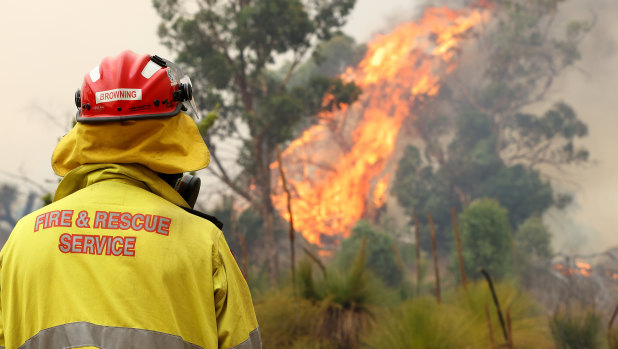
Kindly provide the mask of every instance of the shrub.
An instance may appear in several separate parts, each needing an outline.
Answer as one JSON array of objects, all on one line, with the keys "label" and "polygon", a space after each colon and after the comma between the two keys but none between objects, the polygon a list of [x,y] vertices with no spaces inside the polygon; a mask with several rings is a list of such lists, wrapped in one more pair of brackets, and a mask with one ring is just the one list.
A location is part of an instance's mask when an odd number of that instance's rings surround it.
[{"label": "shrub", "polygon": [[517,264],[516,271],[524,285],[531,287],[537,287],[547,279],[548,267],[552,253],[550,244],[551,240],[551,234],[548,228],[544,224],[540,216],[534,215],[519,226],[515,235],[515,249]]},{"label": "shrub", "polygon": [[543,222],[541,217],[537,215],[533,215],[519,226],[515,237],[517,249],[526,255],[535,255],[542,258],[548,258],[552,256],[551,245],[550,247],[551,239],[551,234],[547,226]]},{"label": "shrub", "polygon": [[297,343],[321,343],[318,339],[314,338],[314,332],[315,324],[319,318],[319,313],[320,309],[311,302],[301,298],[295,299],[291,291],[289,289],[276,292],[272,292],[261,297],[255,304],[255,309],[262,337],[263,346],[266,348],[294,348]]},{"label": "shrub", "polygon": [[489,199],[478,199],[471,203],[460,215],[459,220],[461,229],[462,253],[465,264],[467,276],[472,279],[481,278],[480,267],[490,271],[493,276],[499,279],[509,274],[512,269],[512,252],[509,230],[508,211],[501,207],[497,201]]},{"label": "shrub", "polygon": [[[511,328],[514,347],[520,349],[528,348],[532,349],[553,348],[553,343],[551,339],[550,330],[547,323],[547,319],[541,306],[536,303],[529,294],[509,283],[495,283],[494,287],[499,301],[506,328],[507,308],[511,319]],[[485,281],[479,281],[473,283],[469,283],[467,291],[462,289],[454,290],[445,295],[445,301],[457,305],[462,310],[462,314],[470,323],[470,330],[478,340],[476,344],[483,348],[490,347],[489,330],[485,313],[485,305],[487,305],[492,326],[493,336],[496,345],[506,345],[502,329],[489,287]]]},{"label": "shrub", "polygon": [[376,322],[379,326],[375,327],[373,331],[364,338],[364,344],[366,348],[378,349],[383,348],[395,349],[426,348],[437,349],[446,348],[464,348],[474,342],[467,319],[463,316],[458,308],[446,304],[438,305],[433,297],[426,296],[408,301],[396,309],[382,315]]},{"label": "shrub", "polygon": [[357,348],[360,335],[369,329],[373,321],[374,308],[388,298],[385,288],[378,279],[365,269],[365,260],[364,251],[367,240],[363,239],[356,261],[351,267],[340,271],[336,269],[330,269],[321,277],[314,277],[312,265],[308,262],[301,263],[298,270],[299,288],[298,292],[301,297],[312,302],[319,310],[318,318],[315,324],[315,335],[337,345],[341,348]]},{"label": "shrub", "polygon": [[350,268],[354,262],[362,243],[363,239],[366,239],[366,249],[365,253],[366,259],[366,266],[377,276],[389,286],[397,286],[403,280],[403,272],[398,264],[393,247],[395,241],[392,236],[374,226],[370,223],[366,221],[359,221],[353,229],[351,236],[342,242],[341,248],[336,257],[339,265],[343,268]]},{"label": "shrub", "polygon": [[572,349],[579,348],[594,349],[602,347],[601,335],[602,327],[602,321],[601,317],[594,309],[590,308],[584,309],[575,306],[559,310],[550,318],[550,323],[552,334],[558,349]]}]

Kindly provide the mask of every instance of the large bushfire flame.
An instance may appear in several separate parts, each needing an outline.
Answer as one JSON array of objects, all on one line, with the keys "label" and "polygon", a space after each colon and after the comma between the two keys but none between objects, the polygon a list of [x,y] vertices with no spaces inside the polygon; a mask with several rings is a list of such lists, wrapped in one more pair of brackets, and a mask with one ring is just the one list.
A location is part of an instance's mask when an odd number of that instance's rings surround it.
[{"label": "large bushfire flame", "polygon": [[[394,151],[396,140],[404,118],[415,118],[414,108],[422,101],[439,93],[441,78],[455,68],[457,55],[466,33],[483,21],[487,15],[486,11],[475,9],[452,10],[445,7],[428,9],[420,21],[403,24],[389,34],[379,36],[369,44],[367,54],[357,67],[348,69],[342,76],[344,80],[353,81],[362,88],[363,93],[359,101],[351,106],[345,106],[338,112],[320,114],[320,122],[306,131],[286,148],[282,155],[288,183],[293,194],[292,205],[295,226],[310,243],[320,245],[329,240],[336,242],[339,238],[348,236],[353,225],[359,219],[372,216],[385,201],[392,170],[387,163]],[[272,196],[275,207],[288,221],[287,199],[281,189]]]}]

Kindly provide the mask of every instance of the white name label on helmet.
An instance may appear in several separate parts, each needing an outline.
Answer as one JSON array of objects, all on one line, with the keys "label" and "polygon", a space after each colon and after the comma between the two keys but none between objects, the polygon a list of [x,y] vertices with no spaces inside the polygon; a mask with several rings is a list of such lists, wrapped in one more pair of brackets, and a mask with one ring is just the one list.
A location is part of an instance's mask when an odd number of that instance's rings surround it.
[{"label": "white name label on helmet", "polygon": [[102,103],[120,100],[142,100],[142,89],[114,89],[110,90],[98,92],[95,93],[96,99],[96,104]]}]

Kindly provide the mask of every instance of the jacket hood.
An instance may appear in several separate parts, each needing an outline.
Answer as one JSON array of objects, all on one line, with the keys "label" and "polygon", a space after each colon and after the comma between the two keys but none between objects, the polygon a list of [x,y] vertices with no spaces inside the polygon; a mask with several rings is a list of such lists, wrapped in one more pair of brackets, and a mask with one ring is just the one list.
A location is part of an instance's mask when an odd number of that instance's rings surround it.
[{"label": "jacket hood", "polygon": [[82,165],[89,164],[127,164],[134,163],[143,165],[156,172],[170,174],[194,171],[204,168],[209,164],[210,156],[208,149],[201,136],[197,126],[190,116],[182,112],[177,115],[169,118],[110,122],[95,124],[89,124],[77,123],[73,129],[59,141],[52,155],[52,168],[57,175],[64,176],[71,171]]}]

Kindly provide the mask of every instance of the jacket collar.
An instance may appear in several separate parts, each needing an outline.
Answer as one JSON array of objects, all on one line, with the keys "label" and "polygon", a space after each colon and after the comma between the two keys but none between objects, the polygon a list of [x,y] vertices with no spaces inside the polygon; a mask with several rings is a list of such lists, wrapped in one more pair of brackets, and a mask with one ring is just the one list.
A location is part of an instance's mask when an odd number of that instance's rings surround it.
[{"label": "jacket collar", "polygon": [[108,180],[125,183],[131,185],[147,190],[165,199],[178,206],[185,208],[190,208],[184,199],[168,184],[164,181],[153,171],[143,166],[136,164],[86,164],[78,167],[67,173],[58,186],[53,201],[57,201],[77,191],[95,183]]}]

